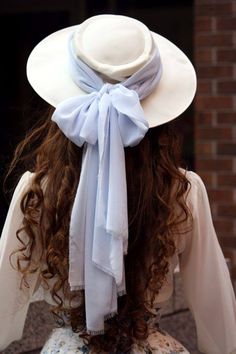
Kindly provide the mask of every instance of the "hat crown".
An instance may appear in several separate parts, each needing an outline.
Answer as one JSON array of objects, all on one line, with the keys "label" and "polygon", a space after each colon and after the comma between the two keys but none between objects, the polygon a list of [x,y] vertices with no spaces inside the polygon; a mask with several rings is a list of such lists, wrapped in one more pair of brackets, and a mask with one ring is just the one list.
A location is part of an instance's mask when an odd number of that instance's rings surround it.
[{"label": "hat crown", "polygon": [[112,79],[118,80],[122,80],[126,77],[131,75],[147,63],[152,54],[153,48],[153,41],[151,33],[145,25],[137,20],[125,16],[115,15],[99,15],[91,18],[81,24],[75,32],[73,38],[76,55],[93,69]]}]

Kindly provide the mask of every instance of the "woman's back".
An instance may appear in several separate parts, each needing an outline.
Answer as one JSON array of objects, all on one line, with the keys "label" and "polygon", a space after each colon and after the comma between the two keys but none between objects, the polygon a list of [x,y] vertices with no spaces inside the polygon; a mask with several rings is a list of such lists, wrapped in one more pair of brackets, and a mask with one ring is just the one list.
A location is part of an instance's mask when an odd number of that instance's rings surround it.
[{"label": "woman's back", "polygon": [[[192,186],[187,194],[187,203],[193,216],[193,221],[192,229],[183,233],[180,237],[176,251],[169,261],[170,266],[164,283],[154,301],[151,311],[155,316],[149,319],[149,344],[153,349],[168,342],[180,350],[181,346],[170,337],[159,329],[161,311],[172,294],[173,288],[173,272],[179,262],[185,296],[195,319],[198,341],[203,351],[214,348],[220,353],[226,348],[230,348],[230,342],[234,337],[235,314],[231,311],[234,304],[234,295],[225,261],[212,225],[207,196],[203,183],[198,175],[193,172],[181,169],[181,173],[185,173]],[[22,177],[15,191],[1,239],[1,283],[7,281],[9,286],[1,289],[1,313],[5,313],[4,329],[1,333],[0,342],[6,345],[13,340],[20,338],[22,333],[26,314],[30,301],[45,300],[53,306],[57,305],[51,294],[55,279],[48,279],[48,287],[46,287],[40,276],[40,270],[27,277],[29,292],[23,292],[17,287],[20,282],[21,276],[11,268],[7,261],[10,254],[19,247],[19,242],[14,236],[22,221],[22,214],[20,210],[20,202],[24,193],[29,187],[34,177],[34,173],[26,172]],[[72,347],[79,344],[85,349],[84,342],[79,341],[76,334],[72,335],[67,327],[56,332],[44,348],[53,348],[59,339],[68,350],[68,336],[70,336]],[[221,318],[221,322],[212,322],[212,317],[206,314],[206,307],[208,311],[219,311]],[[232,333],[228,331],[228,343],[224,332],[220,332],[223,322],[227,323],[228,330],[232,329]],[[40,267],[44,270],[45,264],[43,256]],[[23,233],[22,241],[26,242],[27,236]],[[141,340],[143,346],[147,348],[146,340]],[[77,299],[74,304],[78,305],[82,299]],[[63,292],[58,292],[63,299]],[[208,286],[210,278],[212,286]],[[217,310],[214,303],[218,303]],[[135,344],[135,353],[138,350]],[[14,317],[17,310],[18,316]],[[65,312],[63,319],[66,321]],[[206,281],[208,285],[206,289],[205,285]],[[65,306],[69,306],[68,300]]]}]

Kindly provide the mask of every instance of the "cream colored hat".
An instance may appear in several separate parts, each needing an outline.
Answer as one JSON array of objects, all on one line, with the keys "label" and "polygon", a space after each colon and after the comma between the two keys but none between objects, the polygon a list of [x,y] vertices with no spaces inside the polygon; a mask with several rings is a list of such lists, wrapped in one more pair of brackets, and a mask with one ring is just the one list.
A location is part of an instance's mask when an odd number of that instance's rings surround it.
[{"label": "cream colored hat", "polygon": [[78,26],[72,26],[58,31],[48,36],[37,45],[30,54],[27,64],[27,77],[34,90],[47,102],[55,107],[64,100],[70,97],[87,94],[76,85],[71,77],[68,62],[68,41],[74,31],[74,36],[73,40],[76,53],[81,60],[102,76],[105,81],[112,82],[122,81],[134,73],[149,61],[153,51],[153,46],[158,46],[163,69],[161,78],[157,86],[148,97],[140,101],[150,128],[167,122],[179,116],[191,103],[196,91],[196,74],[191,62],[181,50],[171,42],[159,34],[152,32],[142,23],[132,18],[118,15],[99,15],[90,18]]}]

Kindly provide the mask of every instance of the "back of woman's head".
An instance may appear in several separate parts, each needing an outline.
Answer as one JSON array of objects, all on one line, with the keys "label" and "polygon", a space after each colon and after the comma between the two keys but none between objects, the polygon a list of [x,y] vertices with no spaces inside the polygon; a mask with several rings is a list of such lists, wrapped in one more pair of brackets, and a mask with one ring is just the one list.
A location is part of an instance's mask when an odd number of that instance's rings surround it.
[{"label": "back of woman's head", "polygon": [[[125,266],[127,294],[118,298],[118,312],[116,316],[106,321],[106,331],[104,335],[90,336],[84,332],[84,337],[96,351],[128,352],[134,340],[141,340],[147,337],[148,331],[146,318],[151,315],[149,310],[153,305],[167,274],[169,267],[169,260],[175,253],[179,236],[185,231],[190,215],[185,200],[189,182],[181,170],[181,149],[179,139],[173,128],[173,124],[168,123],[149,130],[141,142],[135,147],[125,149],[128,203],[129,239],[128,253],[125,257]],[[82,160],[82,150],[64,136],[55,123],[51,121],[51,111],[48,118],[35,127],[19,145],[8,173],[15,175],[19,168],[33,172],[32,181],[21,201],[21,208],[24,216],[22,228],[18,230],[17,235],[23,246],[11,256],[18,258],[17,266],[22,275],[23,283],[27,285],[27,278],[30,273],[40,269],[40,275],[44,284],[48,284],[49,279],[55,279],[50,290],[56,305],[51,309],[63,325],[63,313],[66,313],[74,331],[84,330],[85,326],[84,291],[70,291],[68,283],[69,255],[69,226],[72,206],[79,180]],[[28,237],[27,242],[20,236],[25,232]],[[78,298],[78,302],[72,301]]]}]

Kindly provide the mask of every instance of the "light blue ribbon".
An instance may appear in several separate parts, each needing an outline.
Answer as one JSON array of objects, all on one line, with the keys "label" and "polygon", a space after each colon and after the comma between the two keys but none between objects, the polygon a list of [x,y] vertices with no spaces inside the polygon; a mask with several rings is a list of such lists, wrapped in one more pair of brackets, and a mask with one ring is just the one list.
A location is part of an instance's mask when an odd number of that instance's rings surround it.
[{"label": "light blue ribbon", "polygon": [[142,68],[122,83],[114,84],[105,83],[96,73],[76,56],[73,46],[73,41],[71,38],[69,46],[71,75],[74,82],[89,94],[69,98],[59,104],[52,117],[64,134],[79,147],[84,146],[80,180],[73,205],[70,223],[69,254],[69,283],[72,290],[85,289],[86,324],[88,332],[92,334],[104,333],[104,320],[117,312],[117,295],[125,294],[124,254],[127,254],[128,241],[127,193],[125,165],[124,147],[137,145],[146,134],[148,127],[140,101],[154,89],[160,80],[162,69],[159,53],[157,49],[148,63]]}]

